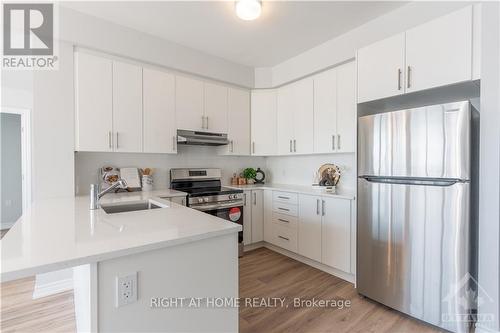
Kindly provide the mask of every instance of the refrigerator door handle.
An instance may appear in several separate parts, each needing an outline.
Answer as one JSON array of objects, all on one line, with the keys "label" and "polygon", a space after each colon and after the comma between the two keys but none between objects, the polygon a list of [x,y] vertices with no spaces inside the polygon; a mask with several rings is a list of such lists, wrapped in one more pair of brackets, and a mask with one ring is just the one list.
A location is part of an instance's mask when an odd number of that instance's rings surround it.
[{"label": "refrigerator door handle", "polygon": [[448,178],[416,178],[394,177],[366,176],[366,175],[358,177],[373,183],[395,184],[406,185],[412,185],[435,186],[451,186],[457,183],[464,183],[468,182],[467,180]]}]

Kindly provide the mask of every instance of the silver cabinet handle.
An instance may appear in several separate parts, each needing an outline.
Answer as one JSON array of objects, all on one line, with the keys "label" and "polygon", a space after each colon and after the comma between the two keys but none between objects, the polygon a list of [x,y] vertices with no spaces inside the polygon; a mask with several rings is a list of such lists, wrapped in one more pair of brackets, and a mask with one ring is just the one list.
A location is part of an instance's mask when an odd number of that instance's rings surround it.
[{"label": "silver cabinet handle", "polygon": [[288,212],[289,210],[290,209],[279,207],[278,208],[279,210],[286,211]]},{"label": "silver cabinet handle", "polygon": [[292,141],[290,138],[289,143],[289,152],[292,152]]},{"label": "silver cabinet handle", "polygon": [[317,203],[316,212],[318,216],[320,213],[320,199],[317,199]]},{"label": "silver cabinet handle", "polygon": [[255,143],[253,140],[252,145],[252,153],[255,154]]},{"label": "silver cabinet handle", "polygon": [[254,204],[255,206],[257,203],[256,198],[256,194],[257,193],[253,192]]},{"label": "silver cabinet handle", "polygon": [[234,144],[233,140],[230,141],[231,145],[231,152],[234,152]]},{"label": "silver cabinet handle", "polygon": [[290,223],[290,221],[279,218],[278,217],[278,221],[280,221],[286,223]]},{"label": "silver cabinet handle", "polygon": [[277,196],[278,198],[283,199],[289,200],[291,198],[289,197],[281,196]]},{"label": "silver cabinet handle", "polygon": [[293,142],[294,146],[294,152],[296,152],[296,141],[294,138]]},{"label": "silver cabinet handle", "polygon": [[116,149],[120,148],[119,147],[119,134],[120,133],[116,132]]},{"label": "silver cabinet handle", "polygon": [[340,135],[339,133],[337,136],[337,147],[339,151],[341,148]]},{"label": "silver cabinet handle", "polygon": [[320,200],[322,201],[322,216],[326,215],[325,214],[325,201],[324,200]]},{"label": "silver cabinet handle", "polygon": [[412,70],[410,66],[408,66],[407,69],[407,88],[411,88],[411,76]]},{"label": "silver cabinet handle", "polygon": [[401,90],[402,86],[401,85],[401,81],[402,71],[399,67],[398,69],[398,90]]},{"label": "silver cabinet handle", "polygon": [[335,135],[332,135],[332,150],[335,150]]},{"label": "silver cabinet handle", "polygon": [[175,134],[173,137],[172,150],[172,151],[176,151],[176,146],[177,142]]},{"label": "silver cabinet handle", "polygon": [[207,124],[209,124],[208,120],[209,122],[209,117],[208,116],[204,117],[206,118],[206,129],[210,128],[209,127],[209,125]]},{"label": "silver cabinet handle", "polygon": [[110,130],[108,133],[108,140],[109,148],[112,149],[112,133]]},{"label": "silver cabinet handle", "polygon": [[284,240],[289,241],[289,238],[284,237],[279,235],[278,238],[280,238]]},{"label": "silver cabinet handle", "polygon": [[244,195],[244,200],[243,205],[246,206],[247,204],[247,194],[246,193],[242,194]]}]

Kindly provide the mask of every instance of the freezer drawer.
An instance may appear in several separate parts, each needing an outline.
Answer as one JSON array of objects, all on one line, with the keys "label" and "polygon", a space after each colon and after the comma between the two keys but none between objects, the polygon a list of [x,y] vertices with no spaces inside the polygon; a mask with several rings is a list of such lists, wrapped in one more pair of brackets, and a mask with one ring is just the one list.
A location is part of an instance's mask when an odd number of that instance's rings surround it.
[{"label": "freezer drawer", "polygon": [[392,112],[360,117],[358,127],[358,175],[409,177],[430,177],[435,178],[470,179],[470,103],[466,101]]},{"label": "freezer drawer", "polygon": [[464,303],[468,298],[466,292],[471,281],[469,274],[472,270],[469,253],[471,248],[470,237],[469,209],[470,183],[460,182],[447,186],[414,185],[382,183],[359,178],[358,183],[357,268],[357,284],[358,292],[388,306],[430,323],[455,332],[467,332],[468,323],[456,321],[457,316],[466,316],[473,305]]}]

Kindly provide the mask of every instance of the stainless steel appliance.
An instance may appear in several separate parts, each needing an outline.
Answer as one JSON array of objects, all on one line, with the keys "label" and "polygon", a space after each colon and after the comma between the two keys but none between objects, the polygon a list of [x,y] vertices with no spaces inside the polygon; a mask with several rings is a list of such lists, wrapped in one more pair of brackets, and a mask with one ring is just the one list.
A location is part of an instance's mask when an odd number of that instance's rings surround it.
[{"label": "stainless steel appliance", "polygon": [[[171,188],[188,193],[187,198],[187,206],[241,225],[243,228],[243,207],[244,203],[242,190],[227,188],[221,186],[221,169],[215,169],[193,168],[189,169],[170,169]],[[243,254],[243,231],[239,231],[238,236],[239,257]]]},{"label": "stainless steel appliance", "polygon": [[181,130],[177,130],[177,140],[178,144],[189,145],[217,146],[225,145],[229,144],[227,134],[223,133],[218,133],[199,131]]},{"label": "stainless steel appliance", "polygon": [[474,305],[474,269],[473,228],[471,222],[471,109],[469,102],[460,102],[378,114],[360,117],[358,127],[357,280],[357,289],[360,294],[424,321],[454,332],[468,332]]}]

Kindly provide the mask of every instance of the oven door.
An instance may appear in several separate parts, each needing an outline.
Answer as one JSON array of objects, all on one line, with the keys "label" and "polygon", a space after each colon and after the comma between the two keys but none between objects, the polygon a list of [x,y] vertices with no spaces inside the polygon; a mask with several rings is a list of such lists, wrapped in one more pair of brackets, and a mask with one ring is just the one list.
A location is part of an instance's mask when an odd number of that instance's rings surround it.
[{"label": "oven door", "polygon": [[[239,224],[243,227],[243,206],[238,206],[234,207],[217,208],[209,210],[203,210],[203,212],[207,213],[214,216]],[[243,242],[243,231],[238,232],[238,242],[241,243]]]}]

